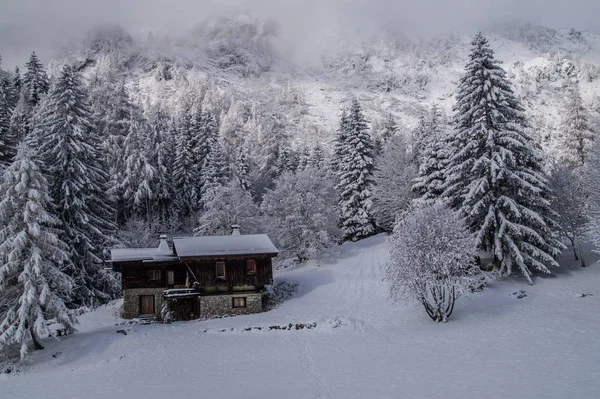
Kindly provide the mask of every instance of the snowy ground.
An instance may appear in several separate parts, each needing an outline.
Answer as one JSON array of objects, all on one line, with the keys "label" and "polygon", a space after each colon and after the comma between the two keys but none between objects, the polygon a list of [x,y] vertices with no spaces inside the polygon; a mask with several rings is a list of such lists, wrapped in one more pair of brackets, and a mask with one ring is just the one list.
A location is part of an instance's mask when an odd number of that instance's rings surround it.
[{"label": "snowy ground", "polygon": [[[167,325],[118,326],[117,306],[110,306],[82,316],[78,333],[58,341],[46,339],[46,349],[33,355],[20,373],[0,376],[0,398],[211,398],[469,398],[600,398],[600,266],[593,255],[588,255],[589,268],[567,267],[572,255],[568,253],[557,277],[538,278],[532,288],[520,279],[494,282],[489,288],[469,299],[460,299],[448,324],[434,324],[419,306],[394,304],[388,301],[380,264],[385,261],[384,236],[378,236],[358,243],[344,245],[332,260],[279,273],[276,278],[299,282],[299,294],[274,310],[263,314],[198,322],[184,322]],[[316,329],[287,331],[243,330],[248,327],[264,327],[316,321]],[[117,329],[126,329],[127,335],[117,333]],[[526,296],[512,295],[526,291]]]}]

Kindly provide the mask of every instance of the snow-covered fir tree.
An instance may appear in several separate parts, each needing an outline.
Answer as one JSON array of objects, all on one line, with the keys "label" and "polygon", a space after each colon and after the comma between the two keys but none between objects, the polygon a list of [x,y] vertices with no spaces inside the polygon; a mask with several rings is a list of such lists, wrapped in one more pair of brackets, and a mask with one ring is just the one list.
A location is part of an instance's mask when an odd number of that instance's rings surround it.
[{"label": "snow-covered fir tree", "polygon": [[26,72],[23,79],[23,84],[26,97],[31,106],[37,106],[40,102],[42,98],[48,91],[50,86],[49,85],[48,77],[44,68],[34,51],[30,57],[28,62],[26,64]]},{"label": "snow-covered fir tree", "polygon": [[340,225],[343,231],[343,239],[353,241],[370,236],[375,233],[375,225],[371,212],[374,163],[373,154],[373,141],[368,131],[367,123],[357,99],[353,100],[346,114],[342,114],[341,130],[335,145],[337,159],[332,163],[337,177],[337,188],[339,195],[338,205],[340,214]]},{"label": "snow-covered fir tree", "polygon": [[286,172],[275,181],[275,188],[265,193],[261,207],[263,214],[264,225],[277,246],[281,252],[277,263],[285,265],[304,261],[312,258],[320,252],[338,242],[341,237],[341,232],[338,226],[336,195],[333,180],[327,171],[310,168],[294,173]]},{"label": "snow-covered fir tree", "polygon": [[335,140],[333,144],[333,149],[331,158],[329,164],[331,170],[337,173],[340,169],[340,165],[343,161],[347,147],[346,145],[349,128],[348,124],[349,119],[348,110],[344,108],[341,115],[340,122]]},{"label": "snow-covered fir tree", "polygon": [[286,143],[280,148],[277,160],[276,166],[275,177],[282,175],[284,173],[292,173],[296,171],[296,164],[294,155],[294,151]]},{"label": "snow-covered fir tree", "polygon": [[420,142],[422,146],[420,150],[420,156],[417,176],[414,181],[412,189],[423,201],[435,202],[443,193],[444,173],[445,169],[448,164],[448,152],[447,144],[448,140],[446,128],[443,122],[441,113],[436,104],[433,104],[430,113],[430,120],[423,127],[423,136]]},{"label": "snow-covered fir tree", "polygon": [[13,79],[13,75],[7,72],[0,77],[0,85],[3,89],[4,93],[5,93],[8,105],[11,110],[15,107],[19,99],[20,94],[20,90],[15,87]]},{"label": "snow-covered fir tree", "polygon": [[398,131],[398,125],[392,113],[388,113],[384,121],[382,127],[381,136],[382,143],[385,145],[391,138],[395,136]]},{"label": "snow-covered fir tree", "polygon": [[235,164],[235,176],[238,181],[241,188],[246,191],[252,194],[252,187],[250,179],[250,161],[247,150],[243,147],[238,157]]},{"label": "snow-covered fir tree", "polygon": [[9,144],[10,128],[12,112],[9,102],[9,96],[8,98],[7,88],[0,84],[0,167],[5,166],[9,163],[10,154],[10,150],[7,148]]},{"label": "snow-covered fir tree", "polygon": [[311,156],[310,150],[307,146],[303,146],[299,152],[297,170],[300,171],[304,170],[310,166]]},{"label": "snow-covered fir tree", "polygon": [[262,232],[262,227],[259,208],[253,201],[249,192],[240,186],[238,181],[233,180],[225,185],[216,187],[212,191],[210,198],[205,202],[194,233],[196,235],[227,235],[231,233],[231,226],[235,224],[239,225],[244,235]]},{"label": "snow-covered fir tree", "polygon": [[145,217],[149,219],[152,217],[153,203],[156,195],[154,191],[156,187],[157,174],[156,167],[151,164],[149,150],[156,151],[156,148],[148,149],[149,137],[146,135],[149,129],[144,120],[140,120],[132,115],[132,120],[129,126],[129,131],[125,139],[123,151],[124,169],[122,173],[123,179],[120,184],[120,190],[123,194],[123,199],[125,203],[126,216],[136,215],[138,217]]},{"label": "snow-covered fir tree", "polygon": [[201,200],[205,203],[211,201],[214,190],[227,184],[229,180],[229,169],[225,161],[221,146],[218,140],[214,140],[210,149],[203,163],[201,177]]},{"label": "snow-covered fir tree", "polygon": [[102,147],[109,175],[109,195],[115,211],[114,219],[118,222],[123,222],[127,216],[124,196],[123,175],[125,168],[124,147],[126,138],[130,131],[130,125],[132,121],[140,118],[141,111],[131,101],[123,80],[116,79],[112,73],[107,73],[107,76],[100,77],[96,76],[92,82],[90,93],[90,99],[97,131],[102,140]]},{"label": "snow-covered fir tree", "polygon": [[172,206],[175,195],[173,180],[173,176],[175,145],[175,138],[171,133],[172,131],[166,114],[159,109],[154,111],[150,118],[150,128],[151,138],[146,149],[150,159],[150,163],[156,170],[153,193],[155,194],[155,210],[160,222],[165,223],[173,214]]},{"label": "snow-covered fir tree", "polygon": [[411,132],[411,152],[416,163],[420,165],[422,162],[423,157],[422,153],[424,149],[425,145],[425,138],[427,134],[427,124],[428,126],[426,115],[422,114],[419,118],[417,125]]},{"label": "snow-covered fir tree", "polygon": [[9,153],[9,159],[12,159],[16,153],[17,145],[29,135],[32,115],[32,110],[23,93],[22,93],[18,102],[12,113],[11,118],[9,132],[6,138],[7,146]]},{"label": "snow-covered fir tree", "polygon": [[120,288],[114,274],[106,269],[103,264],[103,249],[113,241],[111,237],[115,226],[109,221],[113,211],[110,207],[106,192],[107,182],[106,166],[101,149],[101,141],[95,130],[86,92],[79,75],[72,66],[64,65],[55,85],[46,98],[39,120],[32,134],[40,145],[39,156],[42,161],[49,180],[51,195],[57,208],[57,214],[62,224],[63,233],[59,236],[68,245],[73,267],[67,272],[74,279],[75,289],[72,305],[94,306],[113,298],[119,293]]},{"label": "snow-covered fir tree", "polygon": [[180,217],[187,217],[198,209],[199,193],[197,186],[197,181],[198,177],[195,173],[194,155],[192,146],[194,142],[192,135],[191,122],[189,114],[184,114],[182,119],[177,124],[173,126],[175,137],[175,156],[173,168],[173,175],[174,187],[176,194],[176,205],[177,211]]},{"label": "snow-covered fir tree", "polygon": [[22,359],[28,352],[30,337],[33,341],[35,349],[43,349],[38,339],[48,334],[47,320],[54,319],[70,330],[75,321],[64,303],[72,297],[73,281],[63,271],[70,261],[67,245],[59,239],[56,233],[60,222],[53,214],[53,207],[48,191],[48,183],[33,159],[32,151],[24,143],[19,147],[15,160],[3,174],[0,189],[3,195],[0,205],[0,296],[0,350],[10,345],[19,345]]},{"label": "snow-covered fir tree", "polygon": [[392,231],[397,218],[403,211],[407,209],[414,197],[414,195],[411,191],[412,182],[416,175],[417,171],[417,166],[407,148],[406,140],[401,136],[394,136],[389,141],[383,153],[377,159],[375,165],[376,166],[373,178],[374,183],[373,192],[373,203],[372,212],[376,220],[378,226],[387,231]]},{"label": "snow-covered fir tree", "polygon": [[16,66],[11,79],[11,84],[18,99],[20,96],[23,85],[20,69],[18,66]]},{"label": "snow-covered fir tree", "polygon": [[319,145],[317,144],[313,149],[311,155],[311,157],[309,161],[309,166],[314,168],[319,169],[323,168],[325,164],[325,157],[323,148]]},{"label": "snow-covered fir tree", "polygon": [[460,81],[455,109],[455,133],[451,148],[449,165],[446,169],[443,195],[466,219],[469,226],[476,234],[476,244],[479,249],[493,253],[496,268],[507,275],[518,269],[533,284],[532,271],[549,272],[549,267],[558,266],[557,260],[561,253],[562,245],[557,238],[556,231],[557,227],[549,204],[550,192],[545,178],[541,173],[540,162],[531,146],[531,139],[523,132],[526,124],[523,108],[514,93],[503,69],[495,58],[486,38],[481,34],[477,34],[473,42],[465,74]]},{"label": "snow-covered fir tree", "polygon": [[571,81],[567,84],[566,93],[564,114],[560,129],[561,147],[563,151],[561,161],[566,163],[572,167],[576,167],[584,165],[589,156],[595,138],[595,134],[591,129],[588,120],[587,111],[583,104],[579,89],[579,85],[577,81]]},{"label": "snow-covered fir tree", "polygon": [[197,112],[193,124],[193,143],[192,145],[194,153],[194,162],[198,167],[198,172],[201,173],[201,167],[210,152],[212,147],[217,139],[219,128],[214,116],[211,112],[204,110]]}]

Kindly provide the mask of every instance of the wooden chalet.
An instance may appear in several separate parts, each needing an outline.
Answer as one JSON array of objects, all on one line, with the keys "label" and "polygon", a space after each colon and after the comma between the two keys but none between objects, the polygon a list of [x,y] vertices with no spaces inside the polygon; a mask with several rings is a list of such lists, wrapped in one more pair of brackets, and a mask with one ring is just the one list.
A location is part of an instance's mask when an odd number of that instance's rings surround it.
[{"label": "wooden chalet", "polygon": [[177,320],[188,320],[206,316],[233,315],[255,313],[263,310],[263,294],[265,286],[272,282],[272,257],[277,256],[278,252],[268,236],[263,234],[251,235],[241,235],[238,226],[233,226],[233,233],[229,236],[174,237],[170,242],[165,235],[161,236],[158,248],[130,248],[112,249],[111,254],[112,269],[122,274],[123,303],[122,318],[146,317],[163,319],[167,317]]}]

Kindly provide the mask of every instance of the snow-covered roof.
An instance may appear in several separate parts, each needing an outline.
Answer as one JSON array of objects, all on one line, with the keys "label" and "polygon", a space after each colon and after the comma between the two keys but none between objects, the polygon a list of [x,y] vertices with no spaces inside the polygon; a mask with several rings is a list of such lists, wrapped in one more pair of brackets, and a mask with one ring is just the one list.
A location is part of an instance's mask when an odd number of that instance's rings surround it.
[{"label": "snow-covered roof", "polygon": [[176,260],[180,258],[228,255],[239,255],[268,254],[275,255],[279,252],[267,235],[263,234],[250,235],[212,236],[182,237],[177,237],[173,239],[173,245],[176,255],[166,243],[161,240],[161,245],[157,248],[119,248],[111,250],[111,262],[137,261],[142,261],[155,262]]},{"label": "snow-covered roof", "polygon": [[116,248],[111,250],[111,259],[113,262],[118,261],[131,261],[140,260],[163,261],[177,260],[172,251],[168,246],[166,248],[162,245],[157,248]]},{"label": "snow-covered roof", "polygon": [[253,235],[210,236],[185,237],[173,238],[175,251],[179,257],[197,257],[208,256],[231,255],[270,254],[276,255],[278,251],[267,235],[263,234],[257,234]]}]

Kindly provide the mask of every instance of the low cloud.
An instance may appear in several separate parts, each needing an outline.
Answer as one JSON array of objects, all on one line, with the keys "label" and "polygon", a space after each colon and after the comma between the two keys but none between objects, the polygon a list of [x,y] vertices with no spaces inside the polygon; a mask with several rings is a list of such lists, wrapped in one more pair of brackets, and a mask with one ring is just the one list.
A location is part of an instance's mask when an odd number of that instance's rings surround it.
[{"label": "low cloud", "polygon": [[206,18],[243,12],[259,18],[276,20],[280,27],[281,39],[293,47],[306,50],[343,37],[359,37],[383,30],[412,35],[430,35],[451,32],[473,31],[512,22],[529,22],[556,28],[574,27],[578,29],[600,32],[600,1],[595,0],[497,0],[325,0],[73,0],[0,0],[0,52],[7,66],[24,63],[28,54],[34,50],[48,58],[61,45],[85,37],[86,32],[100,24],[119,24],[134,35],[142,35],[150,31],[178,36]]}]

